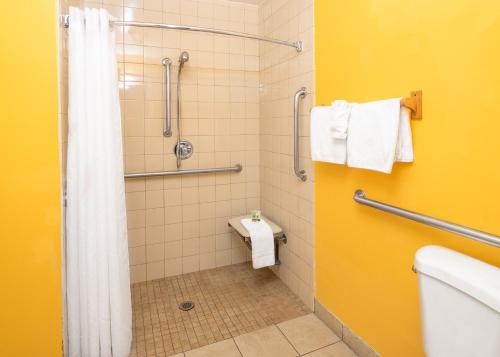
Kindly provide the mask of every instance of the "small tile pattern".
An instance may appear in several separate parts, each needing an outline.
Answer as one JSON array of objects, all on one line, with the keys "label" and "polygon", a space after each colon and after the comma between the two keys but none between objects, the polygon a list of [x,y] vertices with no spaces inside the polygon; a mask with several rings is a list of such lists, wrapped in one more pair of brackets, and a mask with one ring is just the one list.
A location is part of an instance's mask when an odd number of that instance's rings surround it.
[{"label": "small tile pattern", "polygon": [[[133,302],[133,344],[131,357],[161,357],[183,352],[238,336],[308,314],[310,311],[297,296],[293,294],[279,278],[268,269],[253,270],[249,263],[235,265],[181,275],[157,280],[138,283],[132,286]],[[184,300],[192,300],[195,304],[195,308],[186,312],[179,310],[177,305]]]}]

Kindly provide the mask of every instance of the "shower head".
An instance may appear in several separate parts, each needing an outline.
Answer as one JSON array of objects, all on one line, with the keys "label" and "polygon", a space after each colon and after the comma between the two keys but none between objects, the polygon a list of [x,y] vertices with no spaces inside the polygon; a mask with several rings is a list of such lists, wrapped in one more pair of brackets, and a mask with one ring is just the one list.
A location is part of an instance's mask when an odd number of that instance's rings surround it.
[{"label": "shower head", "polygon": [[180,56],[179,59],[179,63],[181,67],[183,66],[185,62],[189,61],[189,53],[187,51],[183,51]]}]

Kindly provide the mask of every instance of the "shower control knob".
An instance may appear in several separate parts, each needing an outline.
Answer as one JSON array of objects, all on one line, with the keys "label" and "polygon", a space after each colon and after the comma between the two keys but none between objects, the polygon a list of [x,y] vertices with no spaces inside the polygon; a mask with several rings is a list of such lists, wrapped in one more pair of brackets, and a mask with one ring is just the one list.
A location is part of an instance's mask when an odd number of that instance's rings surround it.
[{"label": "shower control knob", "polygon": [[179,156],[181,160],[183,160],[187,159],[192,156],[194,150],[193,146],[191,142],[187,140],[181,140],[178,145],[176,144],[174,148],[174,153]]}]

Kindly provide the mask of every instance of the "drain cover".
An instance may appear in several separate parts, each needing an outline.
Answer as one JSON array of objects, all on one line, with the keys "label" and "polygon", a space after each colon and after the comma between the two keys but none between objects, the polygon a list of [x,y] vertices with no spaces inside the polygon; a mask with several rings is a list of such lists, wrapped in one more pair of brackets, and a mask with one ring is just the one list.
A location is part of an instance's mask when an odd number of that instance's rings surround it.
[{"label": "drain cover", "polygon": [[183,311],[188,311],[194,308],[194,302],[190,301],[185,301],[181,303],[180,302],[179,309]]}]

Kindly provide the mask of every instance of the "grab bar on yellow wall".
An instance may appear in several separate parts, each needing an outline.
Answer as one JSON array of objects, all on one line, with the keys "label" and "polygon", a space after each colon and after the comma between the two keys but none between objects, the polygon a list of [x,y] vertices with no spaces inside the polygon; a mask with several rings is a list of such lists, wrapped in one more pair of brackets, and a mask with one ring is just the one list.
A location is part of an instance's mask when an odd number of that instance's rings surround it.
[{"label": "grab bar on yellow wall", "polygon": [[365,205],[405,218],[427,225],[472,239],[484,243],[500,248],[500,237],[495,235],[477,230],[464,226],[442,220],[418,213],[410,211],[370,199],[367,198],[363,190],[357,190],[354,195],[354,200],[358,203]]}]

